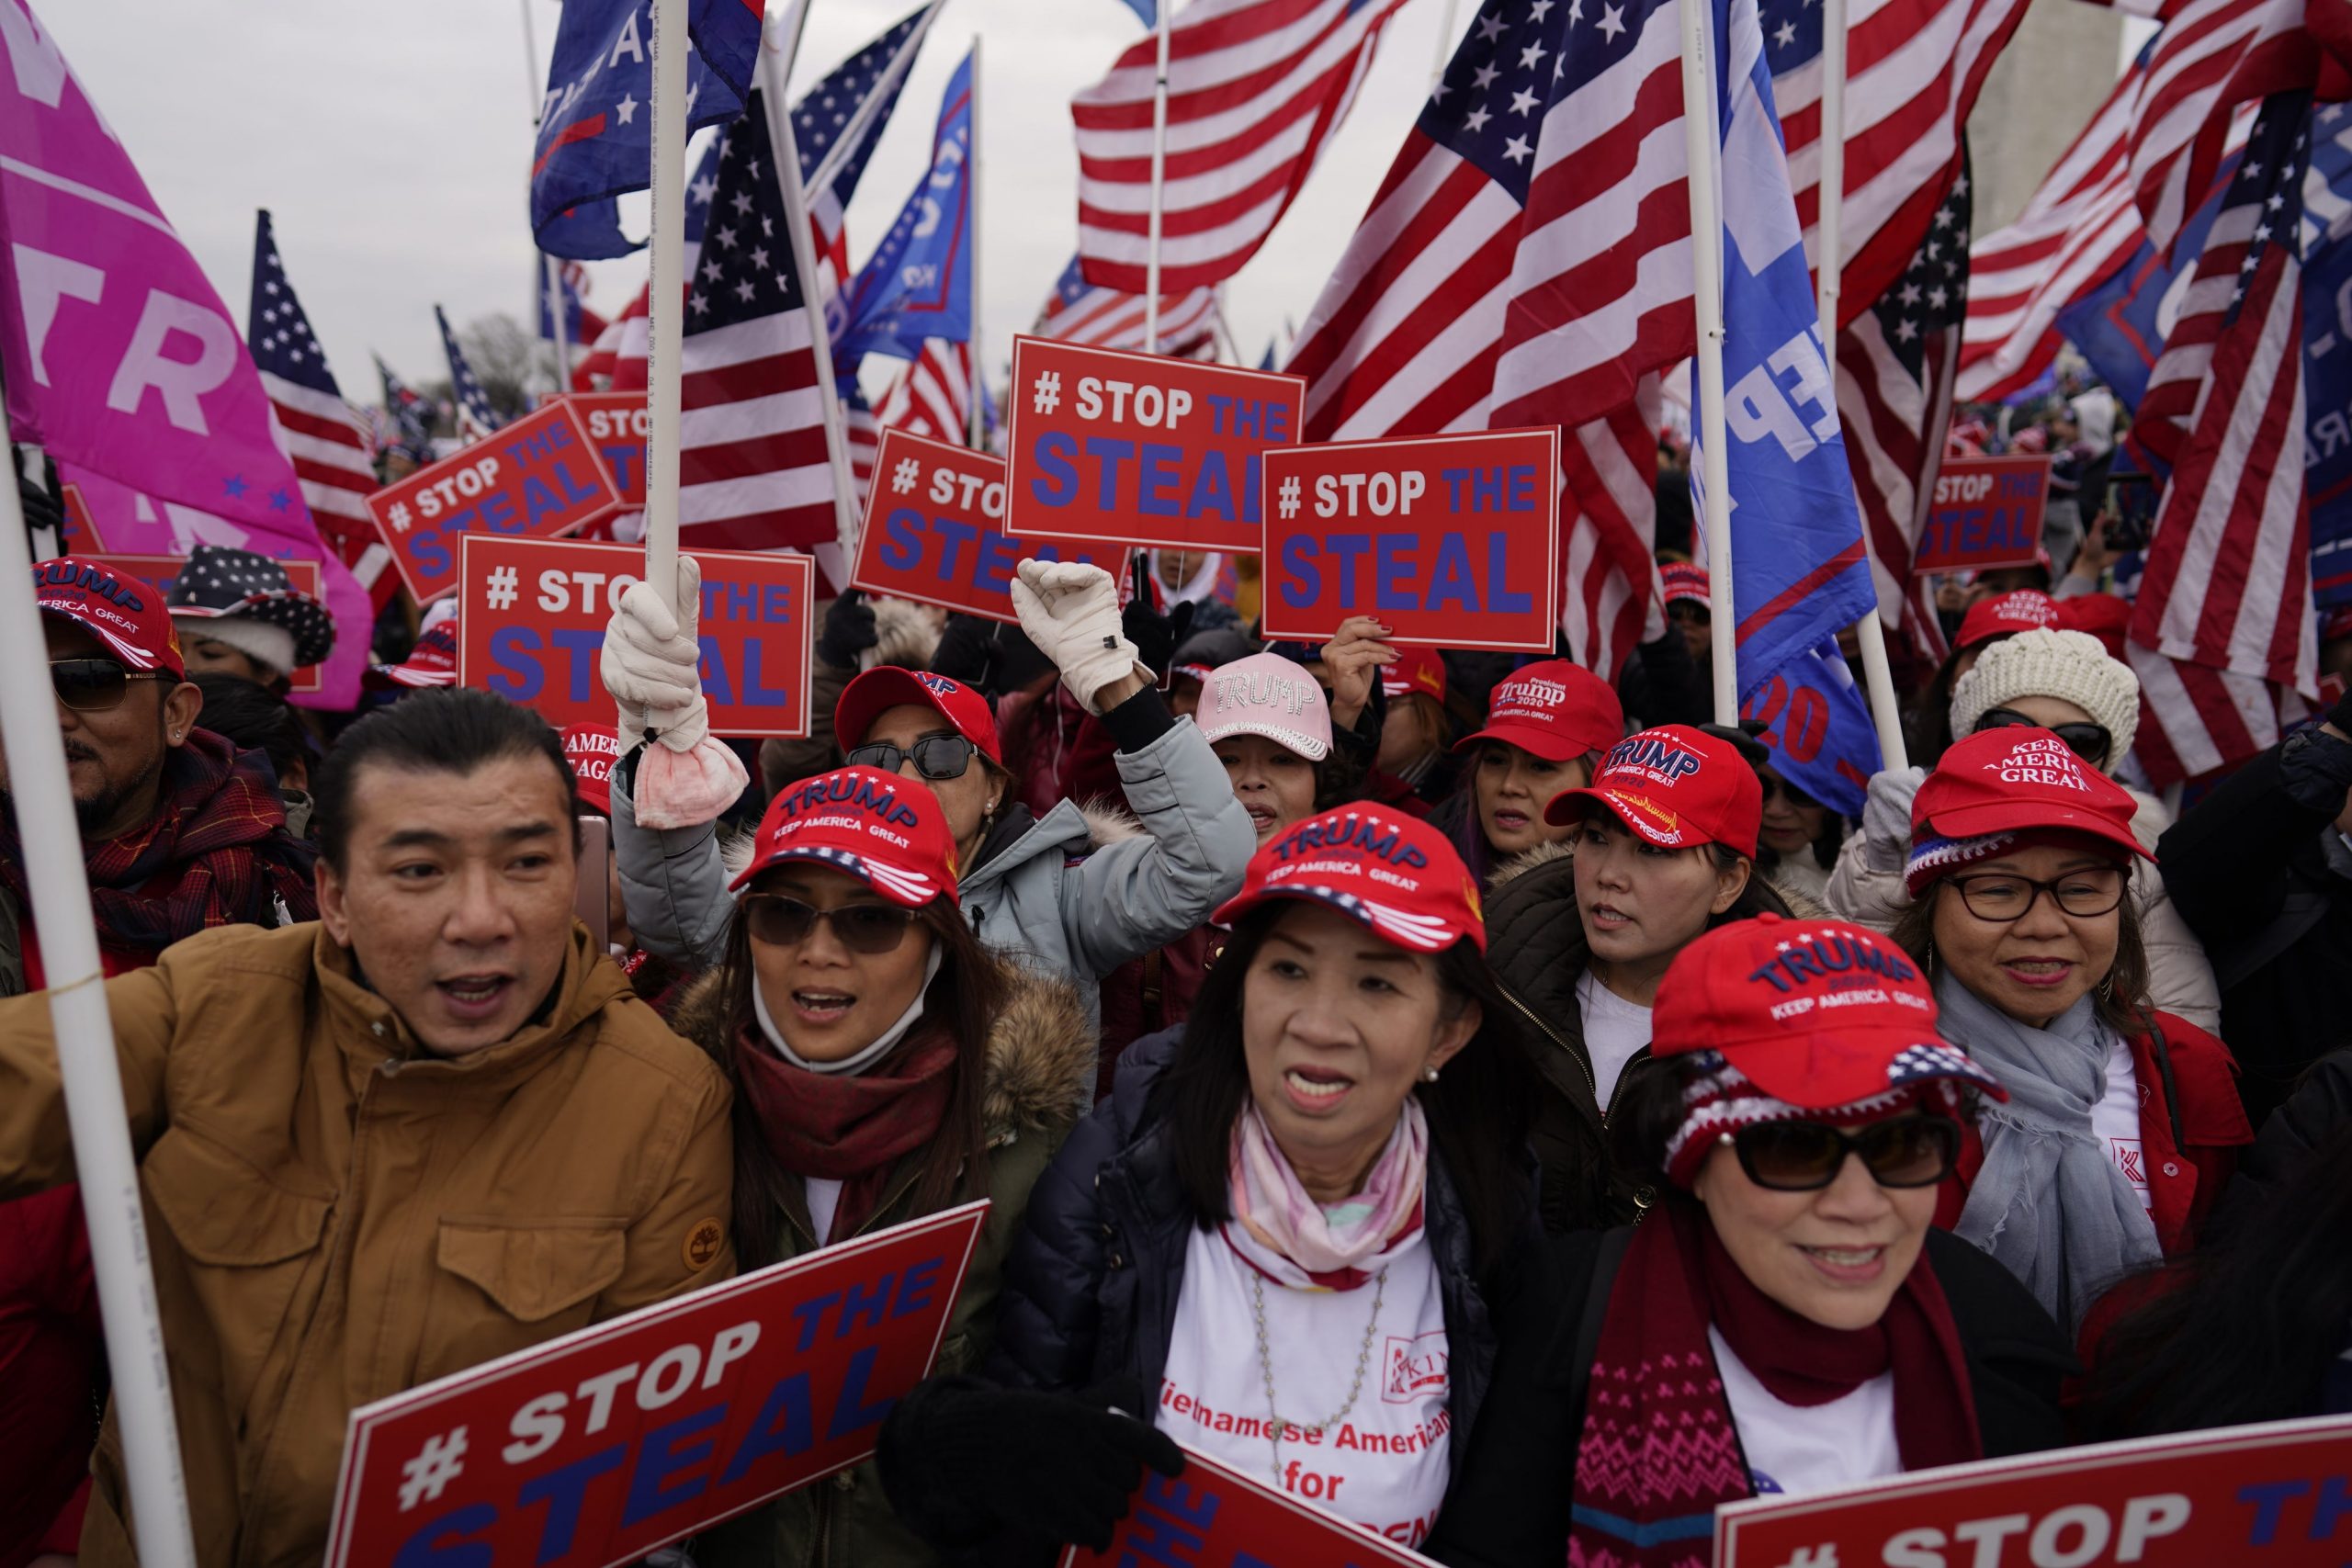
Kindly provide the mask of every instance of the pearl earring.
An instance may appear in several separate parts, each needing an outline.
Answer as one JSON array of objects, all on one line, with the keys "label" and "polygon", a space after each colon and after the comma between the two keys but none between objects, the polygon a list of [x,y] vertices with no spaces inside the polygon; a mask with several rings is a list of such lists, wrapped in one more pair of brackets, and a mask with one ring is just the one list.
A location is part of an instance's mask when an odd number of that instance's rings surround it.
[{"label": "pearl earring", "polygon": [[1433,1084],[1439,1080],[1439,1069],[1433,1066],[1425,1070],[1423,1077],[1425,1082]]}]

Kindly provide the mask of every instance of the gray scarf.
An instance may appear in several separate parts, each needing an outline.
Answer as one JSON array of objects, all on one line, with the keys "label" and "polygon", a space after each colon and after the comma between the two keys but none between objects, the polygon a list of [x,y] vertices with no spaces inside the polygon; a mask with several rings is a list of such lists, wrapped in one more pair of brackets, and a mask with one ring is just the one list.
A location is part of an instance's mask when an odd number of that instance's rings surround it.
[{"label": "gray scarf", "polygon": [[2046,1028],[2036,1029],[2012,1019],[1971,992],[1946,970],[1935,978],[1941,1033],[1997,1077],[2011,1096],[2005,1104],[1986,1100],[1977,1116],[1985,1153],[1955,1232],[2007,1267],[2061,1324],[2075,1329],[2100,1293],[2122,1275],[2162,1259],[2154,1225],[2136,1193],[2100,1146],[2091,1126],[2091,1111],[2104,1096],[2109,1041],[2088,994]]}]

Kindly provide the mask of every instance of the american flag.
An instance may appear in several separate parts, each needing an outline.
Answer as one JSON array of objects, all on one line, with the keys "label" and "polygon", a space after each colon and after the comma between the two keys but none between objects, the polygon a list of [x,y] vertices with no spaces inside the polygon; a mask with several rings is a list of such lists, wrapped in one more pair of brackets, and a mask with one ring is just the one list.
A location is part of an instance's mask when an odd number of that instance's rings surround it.
[{"label": "american flag", "polygon": [[385,417],[389,426],[387,444],[400,446],[407,456],[422,463],[430,452],[432,413],[430,402],[405,383],[379,355],[374,360],[381,386]]},{"label": "american flag", "polygon": [[850,273],[846,254],[845,210],[896,106],[909,71],[944,0],[930,0],[857,51],[816,85],[790,112],[802,177],[803,197],[817,241],[825,292],[830,295]]},{"label": "american flag", "polygon": [[370,455],[371,438],[363,420],[343,398],[311,324],[284,271],[268,211],[258,212],[247,337],[249,348],[272,408],[277,440],[290,460],[312,518],[364,587],[388,600],[397,581],[383,570],[390,558],[375,531],[364,498],[378,487]]},{"label": "american flag", "polygon": [[491,434],[501,424],[484,390],[467,360],[441,307],[436,304],[435,312],[452,380],[453,394],[457,403],[459,440],[469,443]]},{"label": "american flag", "polygon": [[[1652,557],[1657,401],[1655,377],[1644,377],[1613,403],[1571,416],[1562,388],[1530,388],[1509,418],[1495,416],[1498,371],[1507,335],[1518,342],[1544,291],[1581,291],[1600,308],[1638,283],[1651,243],[1667,243],[1682,261],[1678,305],[1660,298],[1649,335],[1660,361],[1690,352],[1692,331],[1677,27],[1672,5],[1489,1],[1437,85],[1295,344],[1285,369],[1308,377],[1305,439],[1325,441],[1545,423],[1571,425],[1564,445],[1563,536],[1567,561],[1565,627],[1579,663],[1613,674],[1656,611]],[[1623,200],[1585,214],[1598,229],[1560,220],[1589,181],[1623,188]],[[1590,266],[1579,271],[1545,245],[1547,223],[1566,244],[1584,243]],[[1670,168],[1645,172],[1634,160],[1643,144],[1671,151]],[[1645,298],[1623,300],[1614,318],[1623,328]]]},{"label": "american flag", "polygon": [[832,542],[836,534],[833,490],[807,296],[795,269],[763,109],[756,96],[728,132],[700,265],[691,280],[684,312],[680,514],[682,543],[701,547],[767,548]]},{"label": "american flag", "polygon": [[1923,659],[1939,664],[1948,650],[1927,580],[1912,573],[1912,551],[1926,518],[1942,459],[1970,284],[1968,242],[1972,201],[1964,164],[1901,278],[1838,333],[1838,399],[1849,466],[1863,517],[1883,617],[1894,609],[1898,629]]},{"label": "american flag", "polygon": [[842,378],[837,384],[837,400],[843,418],[847,454],[855,491],[855,510],[863,518],[878,453],[881,423],[854,378]]},{"label": "american flag", "polygon": [[[1939,208],[1951,171],[1959,164],[1962,129],[1996,56],[2007,45],[2026,11],[2026,0],[1854,0],[1849,14],[1848,77],[1844,104],[1845,194],[1841,210],[1841,321],[1852,321],[1908,269]],[[1810,258],[1819,266],[1818,237],[1823,9],[1816,0],[1761,0],[1759,18],[1787,148],[1792,183]]]},{"label": "american flag", "polygon": [[[1383,28],[1403,0],[1194,0],[1170,26],[1165,131],[1160,287],[1164,293],[1214,285],[1231,276],[1255,254],[1295,196],[1351,105]],[[1089,281],[1135,295],[1147,289],[1157,39],[1148,36],[1122,53],[1106,77],[1072,100],[1080,163],[1080,250]]]},{"label": "american flag", "polygon": [[2129,150],[2130,181],[2149,240],[2163,252],[2220,176],[2234,108],[2270,94],[2313,86],[2323,52],[2305,27],[2305,0],[2185,0],[2174,6],[2149,49],[2146,87],[2138,106]]},{"label": "american flag", "polygon": [[2131,626],[2128,651],[2143,682],[2144,724],[2136,750],[2159,785],[2242,761],[2277,738],[2273,688],[2309,694],[2316,691],[2316,649],[2311,590],[2301,341],[2302,185],[2309,160],[2310,95],[2294,91],[2268,97],[2209,233],[2188,291],[2191,303],[2173,334],[2206,346],[2207,366],[2188,438],[2180,450],[2159,507]]},{"label": "american flag", "polygon": [[[1145,297],[1087,283],[1080,258],[1074,256],[1058,279],[1033,330],[1038,335],[1081,344],[1141,352],[1145,350]],[[1172,355],[1187,355],[1214,338],[1219,308],[1215,289],[1204,286],[1180,294],[1163,294],[1159,303],[1158,328],[1159,352]]]},{"label": "american flag", "polygon": [[880,426],[958,446],[968,445],[970,421],[971,360],[968,344],[926,339],[920,354],[894,381],[880,412]]}]

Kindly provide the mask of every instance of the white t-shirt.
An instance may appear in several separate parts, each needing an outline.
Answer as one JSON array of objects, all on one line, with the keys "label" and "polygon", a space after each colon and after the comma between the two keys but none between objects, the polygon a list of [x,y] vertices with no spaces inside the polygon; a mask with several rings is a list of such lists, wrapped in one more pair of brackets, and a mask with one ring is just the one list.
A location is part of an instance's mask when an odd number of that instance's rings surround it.
[{"label": "white t-shirt", "polygon": [[2133,1059],[2127,1043],[2120,1037],[2112,1037],[2105,1067],[2106,1093],[2091,1110],[2092,1133],[2140,1199],[2143,1209],[2152,1211],[2153,1196],[2142,1138],[2141,1105]]},{"label": "white t-shirt", "polygon": [[841,1180],[807,1177],[805,1180],[805,1194],[813,1233],[820,1247],[826,1243],[838,1206],[843,1184]]},{"label": "white t-shirt", "polygon": [[1847,1395],[1815,1406],[1796,1406],[1781,1401],[1742,1363],[1721,1335],[1711,1326],[1709,1336],[1725,1395],[1757,1495],[1798,1495],[1900,1473],[1903,1468],[1894,1424],[1894,1381],[1891,1371],[1863,1382]]},{"label": "white t-shirt", "polygon": [[1652,1010],[1615,995],[1589,969],[1578,978],[1577,990],[1586,1050],[1592,1067],[1598,1098],[1604,1110],[1608,1106],[1623,1069],[1636,1054],[1650,1043],[1652,1037]]},{"label": "white t-shirt", "polygon": [[[1280,1442],[1280,1483],[1284,1490],[1408,1548],[1419,1545],[1433,1526],[1448,1482],[1450,1358],[1440,1285],[1425,1235],[1417,1233],[1390,1258],[1363,1384],[1347,1416],[1314,1439],[1295,1429]],[[1261,1274],[1226,1238],[1230,1226],[1193,1231],[1154,1422],[1162,1431],[1261,1481],[1275,1479],[1275,1446],[1266,1435],[1268,1404],[1250,1288]],[[1279,1414],[1289,1422],[1325,1421],[1347,1401],[1375,1299],[1372,1284],[1346,1292],[1293,1290],[1266,1278],[1263,1281],[1265,1328]]]}]

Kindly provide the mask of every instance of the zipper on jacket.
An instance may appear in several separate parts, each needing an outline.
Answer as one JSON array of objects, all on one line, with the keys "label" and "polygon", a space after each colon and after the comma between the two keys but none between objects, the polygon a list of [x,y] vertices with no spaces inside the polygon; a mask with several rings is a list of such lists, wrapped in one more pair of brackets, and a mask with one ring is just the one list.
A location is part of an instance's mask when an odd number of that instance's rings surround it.
[{"label": "zipper on jacket", "polygon": [[[1601,1107],[1596,1077],[1586,1053],[1571,1043],[1523,1001],[1512,987],[1498,982],[1499,988],[1522,1015],[1576,1063],[1586,1077],[1594,1104],[1600,1109],[1602,1126],[1606,1127],[1610,1107]],[[1615,1095],[1612,1091],[1610,1106],[1613,1107]]]}]

